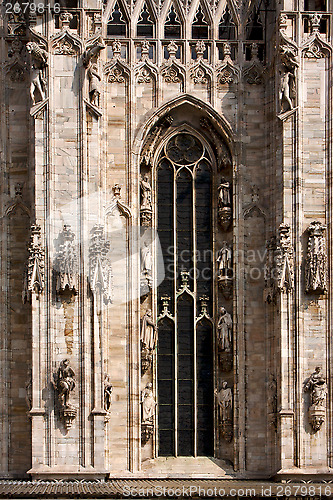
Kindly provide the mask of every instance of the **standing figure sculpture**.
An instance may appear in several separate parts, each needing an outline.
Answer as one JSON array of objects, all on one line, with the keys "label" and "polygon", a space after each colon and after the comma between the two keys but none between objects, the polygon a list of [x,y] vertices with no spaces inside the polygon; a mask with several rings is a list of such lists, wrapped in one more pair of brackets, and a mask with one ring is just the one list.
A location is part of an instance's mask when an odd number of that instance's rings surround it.
[{"label": "standing figure sculpture", "polygon": [[33,106],[36,104],[36,97],[35,93],[36,89],[40,95],[40,100],[43,101],[46,97],[45,86],[46,88],[46,81],[43,74],[47,65],[48,53],[43,49],[35,42],[28,42],[26,45],[27,52],[31,54],[32,61],[31,66],[30,77],[31,81],[30,86],[30,94]]},{"label": "standing figure sculpture", "polygon": [[219,419],[221,430],[222,435],[226,441],[231,442],[233,435],[233,400],[232,389],[227,387],[227,382],[223,380],[222,386],[219,392],[215,391],[219,412]]},{"label": "standing figure sculpture", "polygon": [[140,206],[141,226],[150,226],[152,218],[152,191],[151,186],[149,182],[149,178],[146,173],[140,180],[140,193],[141,201]]},{"label": "standing figure sculpture", "polygon": [[220,209],[226,207],[231,207],[230,187],[231,187],[230,183],[226,179],[222,178],[220,184],[218,188],[218,208]]},{"label": "standing figure sculpture", "polygon": [[96,63],[90,65],[88,69],[87,74],[89,81],[89,95],[90,103],[96,106],[97,108],[100,104],[100,85],[101,77],[98,71],[98,67]]},{"label": "standing figure sculpture", "polygon": [[154,397],[152,389],[152,383],[148,383],[144,390],[143,390],[141,395],[142,411],[142,423],[152,423],[155,412],[156,403]]},{"label": "standing figure sculpture", "polygon": [[231,272],[232,274],[232,251],[227,242],[225,241],[224,241],[221,248],[218,253],[217,260],[218,263],[219,277],[228,276]]},{"label": "standing figure sculpture", "polygon": [[306,382],[304,386],[304,390],[310,392],[311,398],[311,403],[309,409],[309,420],[310,424],[316,433],[321,427],[325,420],[326,412],[326,398],[328,391],[326,380],[322,374],[320,367],[316,367],[314,372],[310,376]]},{"label": "standing figure sculpture", "polygon": [[232,345],[232,330],[233,324],[231,315],[228,313],[224,307],[220,307],[220,316],[217,323],[218,339],[219,346],[221,351],[230,352]]},{"label": "standing figure sculpture", "polygon": [[147,282],[147,283],[150,289],[152,285],[152,255],[150,245],[145,241],[143,242],[143,247],[141,247],[141,276],[143,280]]},{"label": "standing figure sculpture", "polygon": [[56,389],[58,393],[58,399],[61,407],[66,408],[70,406],[68,402],[69,400],[70,393],[74,390],[75,386],[75,373],[69,365],[69,359],[65,359],[60,363],[60,367],[58,369],[56,381]]},{"label": "standing figure sculpture", "polygon": [[[280,90],[280,98],[281,108],[282,112],[288,111],[294,109],[294,106],[292,100],[294,93],[294,75],[290,71],[286,71],[281,75]],[[284,102],[288,103],[287,104],[287,108],[284,107]]]},{"label": "standing figure sculpture", "polygon": [[112,396],[113,387],[108,374],[105,374],[104,377],[104,409],[107,411],[109,411],[111,406]]},{"label": "standing figure sculpture", "polygon": [[141,335],[140,339],[142,344],[142,348],[146,348],[147,349],[152,350],[156,347],[157,333],[157,327],[152,318],[152,312],[150,308],[145,314],[142,320]]}]

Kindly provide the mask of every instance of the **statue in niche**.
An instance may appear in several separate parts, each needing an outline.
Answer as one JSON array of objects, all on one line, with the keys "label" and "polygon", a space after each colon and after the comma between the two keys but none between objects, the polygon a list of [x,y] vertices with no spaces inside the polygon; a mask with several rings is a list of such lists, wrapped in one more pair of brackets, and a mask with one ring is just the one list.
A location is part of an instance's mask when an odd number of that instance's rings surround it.
[{"label": "statue in niche", "polygon": [[219,209],[222,208],[227,207],[231,207],[231,201],[230,190],[231,186],[229,182],[223,178],[222,178],[220,184],[218,188],[218,205]]},{"label": "statue in niche", "polygon": [[285,112],[294,109],[293,101],[295,97],[295,77],[293,73],[287,70],[281,74],[280,87],[280,94],[281,112]]},{"label": "statue in niche", "polygon": [[224,307],[220,307],[220,314],[217,325],[218,337],[219,346],[221,351],[230,352],[232,347],[232,330],[233,324],[231,315],[228,313]]},{"label": "statue in niche", "polygon": [[231,183],[222,178],[220,184],[218,188],[218,220],[221,227],[226,232],[230,227],[232,220],[232,213],[231,192],[230,194],[231,188]]},{"label": "statue in niche", "polygon": [[145,314],[142,320],[141,334],[140,338],[141,342],[141,370],[143,374],[148,370],[151,365],[153,353],[154,348],[155,349],[157,337],[157,327],[152,318],[152,312],[149,308]]},{"label": "statue in niche", "polygon": [[311,223],[308,229],[309,236],[307,252],[306,269],[306,292],[309,293],[313,292],[318,293],[324,293],[327,289],[327,260],[326,241],[325,236],[326,226],[316,221]]},{"label": "statue in niche", "polygon": [[143,347],[153,351],[156,345],[157,331],[157,327],[152,318],[152,312],[150,308],[145,314],[142,321],[141,336],[141,342]]},{"label": "statue in niche", "polygon": [[97,64],[95,63],[94,63],[90,65],[88,69],[87,74],[89,81],[89,95],[90,103],[98,108],[100,104],[100,85],[101,77],[99,73]]},{"label": "statue in niche", "polygon": [[219,412],[219,419],[221,427],[221,431],[222,435],[227,442],[231,442],[233,435],[232,423],[233,421],[233,400],[232,389],[227,386],[227,382],[223,380],[222,386],[219,392],[215,392],[217,400]]},{"label": "statue in niche", "polygon": [[224,241],[220,250],[219,250],[217,259],[219,272],[219,277],[225,276],[229,276],[230,272],[232,273],[233,268],[232,267],[232,251],[229,245],[226,241]]},{"label": "statue in niche", "polygon": [[54,386],[57,393],[58,398],[58,402],[59,418],[63,421],[66,431],[70,428],[76,416],[77,412],[76,408],[74,406],[69,404],[69,398],[71,393],[75,387],[75,373],[73,369],[69,366],[70,363],[68,359],[61,360],[61,362],[55,377],[55,382]]},{"label": "statue in niche", "polygon": [[142,248],[141,246],[141,280],[145,281],[149,288],[153,287],[152,286],[152,255],[150,245],[146,242],[148,241],[144,241],[143,246]]},{"label": "statue in niche", "polygon": [[28,42],[26,45],[27,52],[31,54],[32,64],[31,62],[30,80],[31,78],[30,89],[30,94],[33,106],[36,104],[36,97],[35,92],[37,91],[39,93],[41,101],[45,100],[46,96],[46,81],[44,75],[45,69],[47,65],[48,55],[47,51],[43,49],[35,42]]},{"label": "statue in niche", "polygon": [[146,173],[140,180],[140,184],[141,204],[140,206],[141,222],[143,226],[149,226],[151,222],[152,218],[152,191],[151,186],[149,182],[149,177]]},{"label": "statue in niche", "polygon": [[105,374],[104,379],[104,409],[107,411],[109,411],[111,406],[112,396],[113,387],[108,374]]},{"label": "statue in niche", "polygon": [[327,385],[325,377],[321,374],[321,367],[316,367],[314,372],[310,376],[306,382],[304,386],[304,390],[310,392],[311,400],[311,404],[309,408],[309,420],[310,424],[316,433],[321,427],[325,420],[326,412],[326,397],[328,392]]},{"label": "statue in niche", "polygon": [[58,368],[56,386],[58,394],[58,398],[59,402],[62,407],[69,407],[69,402],[68,404],[70,393],[75,389],[75,373],[69,365],[69,359],[65,359],[60,363],[60,367]]},{"label": "statue in niche", "polygon": [[141,397],[142,409],[142,423],[152,423],[155,412],[156,403],[155,400],[152,389],[152,383],[148,383],[144,390],[143,389]]}]

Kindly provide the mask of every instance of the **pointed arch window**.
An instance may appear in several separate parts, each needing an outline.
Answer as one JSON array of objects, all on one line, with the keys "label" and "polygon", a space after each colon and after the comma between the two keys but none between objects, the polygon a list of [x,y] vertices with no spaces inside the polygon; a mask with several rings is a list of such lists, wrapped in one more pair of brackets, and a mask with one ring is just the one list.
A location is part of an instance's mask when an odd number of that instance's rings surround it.
[{"label": "pointed arch window", "polygon": [[118,2],[116,2],[107,24],[107,36],[124,37],[128,36],[128,24],[125,17],[124,13],[121,8]]},{"label": "pointed arch window", "polygon": [[[167,302],[170,312],[169,316],[161,315],[158,323],[159,333],[157,357],[158,413],[158,452],[160,456],[202,456],[213,455],[214,447],[214,400],[213,377],[214,356],[213,341],[213,324],[208,313],[212,303],[212,212],[211,200],[213,175],[211,159],[207,149],[198,137],[186,132],[180,132],[169,139],[159,157],[156,170],[157,216],[157,229],[164,257],[165,278],[158,288],[157,292],[159,304]],[[203,315],[203,300],[206,300],[208,315]]]},{"label": "pointed arch window", "polygon": [[248,21],[246,25],[246,39],[249,40],[263,40],[263,26],[260,18],[259,11],[255,12],[253,12]]},{"label": "pointed arch window", "polygon": [[149,10],[148,9],[146,4],[144,4],[137,23],[137,37],[153,38],[154,36],[155,27],[155,23],[153,19]]},{"label": "pointed arch window", "polygon": [[165,22],[164,29],[164,38],[169,39],[177,39],[181,38],[182,34],[182,26],[177,13],[173,5],[171,5],[168,15]]},{"label": "pointed arch window", "polygon": [[219,25],[219,39],[222,40],[236,40],[236,27],[234,22],[230,11],[228,5],[222,15]]},{"label": "pointed arch window", "polygon": [[208,39],[209,37],[209,24],[207,20],[206,15],[201,6],[202,5],[199,5],[192,24],[192,38],[195,39]]}]

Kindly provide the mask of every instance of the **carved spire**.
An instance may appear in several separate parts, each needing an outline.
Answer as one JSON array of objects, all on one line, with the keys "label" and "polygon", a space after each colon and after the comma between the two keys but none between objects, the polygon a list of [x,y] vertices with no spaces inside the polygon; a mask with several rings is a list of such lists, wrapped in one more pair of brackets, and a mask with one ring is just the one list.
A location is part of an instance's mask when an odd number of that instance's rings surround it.
[{"label": "carved spire", "polygon": [[28,249],[29,256],[25,273],[23,296],[23,301],[26,302],[31,299],[31,295],[34,294],[38,295],[41,294],[44,288],[44,250],[41,243],[41,227],[38,225],[31,225],[31,234]]}]

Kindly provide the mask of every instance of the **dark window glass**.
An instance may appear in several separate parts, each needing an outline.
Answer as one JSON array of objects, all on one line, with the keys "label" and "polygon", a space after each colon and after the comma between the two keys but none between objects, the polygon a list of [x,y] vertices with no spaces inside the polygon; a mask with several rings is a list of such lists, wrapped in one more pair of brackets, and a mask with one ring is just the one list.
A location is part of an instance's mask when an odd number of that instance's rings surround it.
[{"label": "dark window glass", "polygon": [[232,17],[228,7],[227,7],[224,12],[224,13],[221,18],[219,25],[219,39],[224,40],[235,40],[236,38],[236,28]]},{"label": "dark window glass", "polygon": [[263,38],[263,28],[259,15],[258,11],[252,15],[249,20],[246,26],[246,36],[247,40],[262,40]]},{"label": "dark window glass", "polygon": [[201,5],[199,5],[199,7],[196,13],[194,20],[192,24],[192,38],[195,39],[207,39],[209,36],[209,26],[204,13],[201,7]]},{"label": "dark window glass", "polygon": [[154,23],[148,10],[146,4],[144,4],[142,11],[141,11],[137,25],[137,37],[143,37],[152,38],[154,35]]},{"label": "dark window glass", "polygon": [[307,11],[326,11],[326,1],[324,0],[305,0],[304,3],[304,10]]},{"label": "dark window glass", "polygon": [[173,4],[171,7],[164,26],[164,37],[167,39],[174,39],[181,38],[181,23],[175,10]]},{"label": "dark window glass", "polygon": [[114,7],[107,24],[107,36],[127,36],[127,23],[123,14],[119,6],[118,1]]}]

